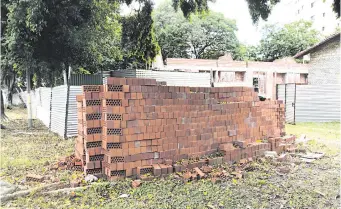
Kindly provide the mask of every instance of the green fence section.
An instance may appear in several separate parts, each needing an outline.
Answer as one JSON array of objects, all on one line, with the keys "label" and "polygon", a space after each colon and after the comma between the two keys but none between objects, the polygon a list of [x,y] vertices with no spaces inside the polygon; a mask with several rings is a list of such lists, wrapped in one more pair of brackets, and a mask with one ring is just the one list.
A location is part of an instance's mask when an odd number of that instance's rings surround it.
[{"label": "green fence section", "polygon": [[69,85],[72,86],[92,85],[101,85],[103,84],[103,80],[101,75],[97,75],[79,74],[72,74],[70,77],[69,81]]}]

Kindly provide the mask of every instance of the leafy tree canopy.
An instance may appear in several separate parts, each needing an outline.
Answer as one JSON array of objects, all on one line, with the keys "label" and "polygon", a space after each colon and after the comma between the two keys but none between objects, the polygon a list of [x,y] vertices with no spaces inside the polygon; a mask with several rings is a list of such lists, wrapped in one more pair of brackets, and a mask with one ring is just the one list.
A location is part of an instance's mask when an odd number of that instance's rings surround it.
[{"label": "leafy tree canopy", "polygon": [[285,57],[289,57],[293,56],[297,53],[317,43],[321,39],[321,35],[316,30],[312,28],[312,23],[310,22],[301,20],[299,21],[284,25],[284,27],[279,27],[275,25],[266,25],[263,29],[263,36],[258,46],[240,46],[237,51],[235,58],[239,60],[271,61]]},{"label": "leafy tree canopy", "polygon": [[238,45],[238,41],[235,33],[237,29],[235,21],[225,18],[222,14],[211,12],[201,14],[191,15],[190,20],[186,19],[180,12],[175,12],[172,8],[170,1],[167,1],[154,11],[154,16],[157,41],[160,45],[164,62],[167,57],[179,57],[186,58],[190,57],[208,59],[215,59],[222,55],[227,51],[233,51]]},{"label": "leafy tree canopy", "polygon": [[[252,19],[254,23],[258,22],[259,19],[267,20],[268,17],[272,10],[273,6],[280,2],[280,0],[246,0],[248,4],[249,11]],[[180,7],[183,12],[185,17],[189,17],[190,14],[199,11],[199,12],[208,10],[208,4],[207,4],[209,1],[214,2],[214,0],[173,0],[173,4],[174,8],[178,9]],[[340,0],[334,0],[333,5],[333,10],[337,15],[337,17],[340,17]]]},{"label": "leafy tree canopy", "polygon": [[47,82],[48,78],[54,77],[52,73],[56,75],[61,74],[61,70],[69,66],[82,66],[90,69],[94,72],[100,67],[112,62],[120,57],[120,52],[119,48],[121,29],[119,22],[118,9],[118,3],[109,3],[104,0],[91,1],[81,0],[76,1],[58,0],[33,0],[29,1],[10,1],[6,6],[8,9],[8,16],[2,44],[2,54],[6,61],[1,64],[7,64],[8,68],[13,68],[17,70],[19,75],[23,74],[28,67],[41,77],[45,77]]},{"label": "leafy tree canopy", "polygon": [[279,28],[274,25],[269,25],[264,28],[264,36],[261,40],[260,45],[261,54],[263,55],[263,60],[268,61],[273,61],[273,60],[289,56],[293,56],[297,53],[313,45],[318,42],[320,38],[319,34],[316,30],[312,28],[312,23],[302,20],[288,24],[286,24],[283,28]]},{"label": "leafy tree canopy", "polygon": [[123,28],[122,35],[121,46],[123,53],[123,60],[118,63],[118,67],[123,69],[128,68],[144,68],[150,66],[153,60],[159,52],[159,46],[155,39],[153,22],[152,15],[153,5],[151,1],[146,1],[141,4],[140,8],[135,14],[125,17],[123,17],[121,22]]}]

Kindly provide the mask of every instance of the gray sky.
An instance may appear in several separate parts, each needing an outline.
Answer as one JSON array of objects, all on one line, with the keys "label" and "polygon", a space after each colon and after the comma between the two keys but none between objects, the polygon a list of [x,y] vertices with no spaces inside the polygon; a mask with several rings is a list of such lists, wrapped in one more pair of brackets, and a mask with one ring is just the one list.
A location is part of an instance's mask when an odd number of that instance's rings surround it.
[{"label": "gray sky", "polygon": [[[252,24],[251,16],[250,16],[247,3],[243,0],[216,0],[215,4],[214,2],[209,4],[209,8],[214,11],[217,12],[223,13],[226,18],[235,19],[237,24],[238,30],[237,35],[239,40],[244,43],[249,44],[257,44],[259,41],[261,37],[260,31],[258,27]],[[163,1],[161,0],[155,0],[158,1]]]}]

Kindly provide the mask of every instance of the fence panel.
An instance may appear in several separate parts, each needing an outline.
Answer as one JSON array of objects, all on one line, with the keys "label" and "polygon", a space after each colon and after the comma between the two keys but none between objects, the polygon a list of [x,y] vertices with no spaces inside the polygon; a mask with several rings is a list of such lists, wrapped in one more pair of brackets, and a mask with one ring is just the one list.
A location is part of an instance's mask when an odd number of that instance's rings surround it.
[{"label": "fence panel", "polygon": [[296,84],[286,84],[285,87],[285,93],[286,97],[285,102],[285,114],[286,122],[289,123],[294,124],[295,122],[295,109],[296,91]]},{"label": "fence panel", "polygon": [[66,108],[67,98],[67,89],[68,91],[67,85],[64,85],[52,88],[52,95],[51,124],[51,131],[56,133],[61,136],[64,137],[65,131]]},{"label": "fence panel", "polygon": [[325,122],[340,121],[340,85],[297,85],[296,102],[296,122]]},{"label": "fence panel", "polygon": [[35,91],[39,91],[39,101],[40,99],[39,105],[36,106],[37,112],[37,118],[41,120],[44,124],[46,126],[50,128],[51,104],[51,95],[52,89],[50,88],[41,87]]},{"label": "fence panel", "polygon": [[166,81],[168,86],[179,86],[202,87],[210,87],[210,73],[199,73],[183,72],[161,71],[143,70],[139,69],[137,70],[128,70],[116,71],[112,71],[111,76],[116,77],[124,77],[131,78],[129,77],[135,78],[133,77],[142,78],[150,78],[155,79],[158,81]]},{"label": "fence panel", "polygon": [[98,74],[99,75],[80,74],[71,74],[69,81],[69,85],[73,86],[90,85],[101,85],[103,84],[102,75]]},{"label": "fence panel", "polygon": [[69,91],[68,111],[67,118],[67,137],[70,137],[77,136],[78,132],[78,122],[77,107],[77,103],[76,96],[82,94],[82,87],[80,86],[70,86]]}]

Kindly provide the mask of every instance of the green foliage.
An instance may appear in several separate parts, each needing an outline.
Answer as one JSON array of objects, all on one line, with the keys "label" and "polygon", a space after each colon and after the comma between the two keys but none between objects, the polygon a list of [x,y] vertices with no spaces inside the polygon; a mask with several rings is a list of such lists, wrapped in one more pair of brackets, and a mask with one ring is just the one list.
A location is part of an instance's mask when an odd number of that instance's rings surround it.
[{"label": "green foliage", "polygon": [[187,50],[190,46],[188,42],[190,31],[190,24],[184,17],[180,11],[176,12],[174,10],[170,3],[172,1],[164,1],[153,13],[155,32],[156,38],[161,48],[161,53],[164,60],[168,57],[189,58],[189,54],[188,54]]},{"label": "green foliage", "polygon": [[259,49],[259,47],[255,46],[249,46],[241,44],[235,49],[235,50],[233,54],[233,58],[234,60],[245,61],[259,61],[263,58],[260,55],[261,53]]},{"label": "green foliage", "polygon": [[339,19],[340,15],[340,0],[334,0],[333,5],[333,10],[336,14]]},{"label": "green foliage", "polygon": [[[281,1],[279,0],[246,0],[253,23],[257,23],[260,18],[266,21],[268,17],[271,12],[272,8],[278,3]],[[185,17],[190,17],[190,14],[193,13],[205,11],[209,10],[207,4],[209,1],[214,2],[214,0],[173,0],[173,7],[176,9],[181,8],[182,11]],[[340,16],[340,0],[334,0],[333,5],[333,10],[337,15],[338,19]]]},{"label": "green foliage", "polygon": [[173,0],[173,6],[177,12],[177,10],[180,7],[185,17],[187,18],[191,15],[190,14],[194,13],[198,11],[199,12],[207,11],[208,9],[208,1],[215,1],[213,0]]},{"label": "green foliage", "polygon": [[[271,11],[272,7],[280,1],[280,0],[245,0],[247,1],[250,14],[253,21],[255,24],[261,17],[264,21],[265,20],[267,19]],[[206,4],[210,1],[215,1],[213,0],[173,0],[173,7],[176,9],[181,8],[182,11],[185,17],[189,17],[191,13],[206,11],[208,10],[208,5]]]},{"label": "green foliage", "polygon": [[191,50],[192,54],[197,58],[216,59],[227,51],[231,51],[235,49],[238,44],[238,40],[235,33],[237,29],[235,21],[225,18],[222,14],[210,12],[207,16],[197,15],[193,16],[191,24],[191,32],[189,40],[192,49]]},{"label": "green foliage", "polygon": [[143,4],[141,9],[135,14],[122,18],[122,41],[121,39],[123,55],[123,60],[120,64],[120,68],[130,68],[132,67],[137,68],[149,66],[158,53],[159,51],[159,47],[155,39],[152,16],[153,5],[151,1],[147,1],[143,3]]},{"label": "green foliage", "polygon": [[266,25],[263,29],[263,36],[258,46],[250,46],[240,45],[235,51],[233,55],[235,60],[265,61],[272,61],[285,57],[292,57],[297,53],[317,43],[320,39],[320,35],[317,31],[312,28],[312,23],[302,20],[288,24],[283,27],[279,27],[275,25]]},{"label": "green foliage", "polygon": [[264,20],[267,20],[268,17],[271,12],[272,7],[277,4],[281,0],[245,0],[247,1],[249,10],[253,23],[257,23],[260,18]]},{"label": "green foliage", "polygon": [[289,56],[293,56],[297,53],[313,45],[319,41],[319,33],[312,28],[312,23],[305,21],[301,20],[301,21],[294,22],[286,25],[282,28],[277,27],[274,25],[268,25],[264,28],[263,33],[263,37],[260,44],[260,51],[262,54],[262,60],[267,61],[273,61],[273,60]]},{"label": "green foliage", "polygon": [[238,45],[238,41],[235,33],[237,29],[235,21],[225,18],[222,14],[211,12],[204,14],[191,15],[190,20],[184,18],[179,12],[175,12],[172,10],[170,2],[166,2],[157,8],[154,14],[156,37],[161,48],[161,52],[164,60],[168,57],[177,57],[186,58],[190,57],[210,59],[215,59],[222,55],[227,51],[233,51]]},{"label": "green foliage", "polygon": [[45,80],[45,83],[52,83],[51,78],[57,77],[61,75],[61,71],[69,66],[84,66],[94,72],[100,68],[112,63],[114,59],[119,59],[120,55],[119,46],[121,29],[118,20],[118,3],[109,3],[104,0],[88,1],[84,0],[70,1],[60,0],[56,1],[42,0],[33,0],[31,1],[11,1],[6,6],[8,9],[8,18],[6,27],[2,44],[3,49],[2,54],[6,59],[6,65],[10,66],[14,64],[18,64],[18,70],[23,72],[28,68],[38,76]]}]

